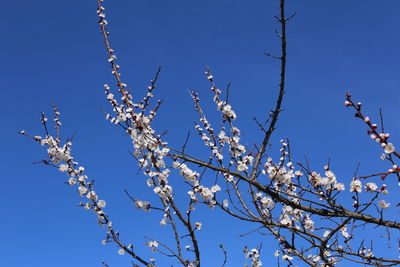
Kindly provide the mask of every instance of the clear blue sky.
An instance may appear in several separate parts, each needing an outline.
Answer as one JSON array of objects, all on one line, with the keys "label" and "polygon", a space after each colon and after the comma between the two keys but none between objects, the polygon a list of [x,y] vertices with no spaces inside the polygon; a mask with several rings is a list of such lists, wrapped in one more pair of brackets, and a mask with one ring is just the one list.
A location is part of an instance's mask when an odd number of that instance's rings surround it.
[{"label": "clear blue sky", "polygon": [[[143,175],[137,175],[136,163],[128,155],[129,141],[118,128],[108,124],[99,110],[109,108],[103,93],[103,83],[113,83],[97,22],[96,1],[13,0],[1,2],[3,11],[0,20],[2,29],[0,77],[2,90],[0,146],[2,167],[0,197],[2,236],[0,266],[15,267],[73,267],[99,266],[104,259],[112,266],[129,266],[128,257],[119,256],[115,245],[101,246],[104,231],[97,225],[95,216],[75,206],[80,200],[71,187],[64,186],[65,176],[54,169],[30,164],[46,157],[45,151],[35,143],[18,135],[16,131],[23,129],[32,134],[43,134],[39,119],[40,111],[51,111],[51,104],[56,103],[61,111],[64,137],[76,133],[73,149],[77,159],[96,181],[97,192],[107,201],[111,217],[124,238],[139,248],[144,246],[144,235],[166,240],[171,236],[158,225],[161,215],[143,213],[134,209],[122,191],[125,187],[138,198],[148,195]],[[289,137],[298,162],[306,154],[315,169],[321,171],[328,158],[332,158],[332,168],[347,186],[350,181],[357,163],[361,162],[361,172],[380,171],[389,167],[379,161],[380,149],[364,135],[365,129],[343,105],[344,93],[349,90],[355,98],[365,103],[372,118],[377,120],[379,107],[383,107],[386,125],[394,138],[399,136],[399,69],[400,53],[399,20],[400,2],[396,0],[377,1],[369,0],[349,1],[287,0],[288,13],[297,12],[297,16],[288,26],[288,64],[287,95],[282,116],[273,140]],[[254,116],[262,119],[273,106],[278,82],[278,64],[262,54],[278,52],[279,41],[274,35],[275,21],[272,16],[277,14],[277,1],[260,1],[206,0],[200,1],[110,0],[105,2],[113,46],[117,53],[124,79],[139,96],[159,65],[163,67],[156,95],[165,101],[157,121],[157,129],[169,129],[168,139],[177,146],[182,143],[196,116],[187,89],[197,89],[210,111],[215,109],[210,104],[209,85],[203,74],[205,64],[210,65],[220,88],[232,81],[230,100],[238,114],[238,122],[249,145],[260,139],[256,125],[249,119]],[[229,266],[242,266],[243,258],[240,252],[244,245],[254,246],[264,240],[264,263],[268,261],[275,246],[258,236],[251,236],[241,239],[236,236],[252,229],[221,217],[209,223],[203,220],[204,235],[200,238],[206,266],[216,266],[223,262],[217,245],[224,242],[229,250]],[[219,238],[221,231],[231,234]]]}]

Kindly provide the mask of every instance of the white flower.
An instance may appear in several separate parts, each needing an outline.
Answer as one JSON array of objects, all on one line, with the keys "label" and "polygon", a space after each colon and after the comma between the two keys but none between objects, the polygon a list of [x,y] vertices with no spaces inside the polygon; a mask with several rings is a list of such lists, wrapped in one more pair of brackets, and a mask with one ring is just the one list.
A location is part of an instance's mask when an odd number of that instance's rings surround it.
[{"label": "white flower", "polygon": [[114,98],[114,94],[110,93],[107,94],[107,99],[110,100]]},{"label": "white flower", "polygon": [[161,168],[165,168],[165,164],[164,160],[160,159],[158,161],[157,159],[156,166]]},{"label": "white flower", "polygon": [[201,230],[202,226],[202,223],[200,222],[195,222],[195,229],[197,230]]},{"label": "white flower", "polygon": [[308,215],[306,216],[305,217],[304,222],[304,226],[307,230],[312,231],[316,230],[315,229],[314,225],[314,221],[312,221]]},{"label": "white flower", "polygon": [[85,187],[83,185],[82,187],[81,185],[78,189],[79,194],[82,196],[89,190]]},{"label": "white flower", "polygon": [[91,191],[87,194],[87,198],[91,200],[97,200],[98,197],[97,196],[95,191]]},{"label": "white flower", "polygon": [[222,109],[222,113],[228,117],[234,120],[236,119],[236,114],[232,109],[231,105],[227,104],[225,105],[224,105]]},{"label": "white flower", "polygon": [[262,263],[260,259],[260,255],[258,250],[256,249],[251,249],[251,251],[245,256],[250,259],[251,257],[252,261],[252,265],[250,266],[254,267],[258,267],[262,266]]},{"label": "white flower", "polygon": [[380,207],[383,209],[386,209],[390,207],[390,203],[388,203],[384,200],[379,200],[379,202],[378,202]]},{"label": "white flower", "polygon": [[208,200],[212,199],[214,195],[213,195],[212,191],[208,188],[207,187],[199,186],[198,189],[202,198],[206,200]]},{"label": "white flower", "polygon": [[226,136],[225,132],[224,131],[220,131],[219,135],[218,133],[218,138],[221,139],[223,139],[224,140]]},{"label": "white flower", "polygon": [[294,258],[286,254],[282,256],[282,260],[285,261],[289,261],[293,259]]},{"label": "white flower", "polygon": [[343,183],[336,183],[334,186],[335,189],[339,191],[341,191],[345,190],[345,187]]},{"label": "white flower", "polygon": [[86,210],[90,210],[91,208],[91,206],[89,202],[87,202],[86,204],[85,202],[84,209]]},{"label": "white flower", "polygon": [[376,191],[377,187],[377,185],[375,183],[371,182],[370,182],[366,184],[365,187],[366,191],[370,191],[372,192]]},{"label": "white flower", "polygon": [[265,197],[261,198],[260,203],[261,201],[261,205],[263,209],[271,208],[274,204],[274,202],[271,198],[264,196]]},{"label": "white flower", "polygon": [[122,247],[120,250],[119,248],[118,254],[120,255],[124,255],[125,253],[125,251]]},{"label": "white flower", "polygon": [[347,225],[343,226],[340,230],[343,236],[343,237],[348,238],[349,237],[349,233],[347,231]]},{"label": "white flower", "polygon": [[137,209],[143,209],[145,211],[149,211],[150,209],[150,203],[146,201],[137,200],[136,199],[134,203]]},{"label": "white flower", "polygon": [[154,241],[148,241],[146,244],[147,246],[151,248],[152,252],[156,252],[157,250],[158,245],[159,245],[157,241],[153,240]]},{"label": "white flower", "polygon": [[226,199],[223,200],[223,205],[225,208],[229,206],[229,201]]},{"label": "white flower", "polygon": [[154,186],[154,183],[152,179],[150,178],[148,179],[147,179],[146,183],[148,187]]},{"label": "white flower", "polygon": [[192,200],[196,200],[196,197],[194,192],[192,191],[188,191],[187,193],[189,194]]},{"label": "white flower", "polygon": [[294,174],[297,176],[302,176],[303,174],[301,171],[297,170],[297,172],[296,170]]},{"label": "white flower", "polygon": [[106,207],[106,202],[103,200],[99,200],[97,204],[99,208],[103,208]]},{"label": "white flower", "polygon": [[393,144],[391,143],[387,143],[387,144],[384,149],[385,153],[388,153],[389,154],[394,152],[395,150],[395,148]]},{"label": "white flower", "polygon": [[350,185],[350,192],[356,192],[361,193],[362,189],[362,184],[360,180],[354,178]]},{"label": "white flower", "polygon": [[289,226],[293,223],[292,222],[290,218],[286,213],[284,216],[282,216],[280,223],[284,225]]},{"label": "white flower", "polygon": [[211,187],[211,192],[214,193],[215,193],[221,190],[220,186],[219,185],[215,185]]},{"label": "white flower", "polygon": [[238,170],[240,172],[248,169],[248,167],[244,162],[240,161],[238,161],[237,171]]},{"label": "white flower", "polygon": [[68,179],[68,184],[71,185],[75,185],[76,183],[76,179],[72,177]]},{"label": "white flower", "polygon": [[152,190],[157,194],[161,191],[161,188],[160,187],[156,187]]},{"label": "white flower", "polygon": [[323,235],[323,237],[327,237],[330,233],[330,231],[325,231]]},{"label": "white flower", "polygon": [[64,172],[68,171],[68,165],[66,164],[60,164],[59,167],[59,171]]}]

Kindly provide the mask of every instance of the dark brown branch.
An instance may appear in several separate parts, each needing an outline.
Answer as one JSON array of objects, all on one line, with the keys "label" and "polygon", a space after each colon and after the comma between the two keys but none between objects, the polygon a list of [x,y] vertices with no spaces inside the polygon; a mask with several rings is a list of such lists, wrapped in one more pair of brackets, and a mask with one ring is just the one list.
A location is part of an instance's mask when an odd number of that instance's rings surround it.
[{"label": "dark brown branch", "polygon": [[275,126],[278,120],[279,115],[281,111],[281,107],[285,90],[286,68],[287,45],[286,36],[286,23],[287,19],[285,16],[285,0],[280,0],[280,16],[278,20],[281,26],[281,32],[280,36],[281,44],[281,56],[279,57],[280,63],[281,61],[280,74],[279,93],[275,108],[272,114],[272,118],[269,126],[259,150],[255,160],[254,166],[250,176],[251,180],[255,179],[255,176],[258,170],[260,163],[262,157],[268,144],[273,131],[275,130]]}]

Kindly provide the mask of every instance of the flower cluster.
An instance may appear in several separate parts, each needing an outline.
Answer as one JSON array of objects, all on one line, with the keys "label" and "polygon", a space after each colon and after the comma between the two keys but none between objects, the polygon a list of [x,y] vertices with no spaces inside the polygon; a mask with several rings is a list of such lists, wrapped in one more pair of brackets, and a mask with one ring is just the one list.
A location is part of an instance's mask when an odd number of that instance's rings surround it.
[{"label": "flower cluster", "polygon": [[321,177],[321,175],[315,172],[312,172],[308,179],[312,186],[316,189],[321,188],[321,187],[329,191],[331,190],[335,190],[340,191],[345,189],[345,188],[344,184],[340,183],[338,183],[335,174],[330,170],[329,170],[328,166],[325,166],[326,171],[325,173],[325,177]]},{"label": "flower cluster", "polygon": [[221,190],[220,186],[219,185],[215,185],[211,187],[211,189],[202,185],[197,185],[193,186],[193,191],[188,191],[188,193],[190,196],[192,200],[197,201],[197,199],[195,193],[199,194],[203,200],[208,202],[210,206],[210,208],[213,208],[215,204],[214,195],[217,192]]},{"label": "flower cluster", "polygon": [[[256,194],[256,199],[260,205],[261,209],[264,209],[262,210],[267,211],[271,209],[275,206],[275,202],[269,197],[262,194],[264,193],[258,192]],[[269,212],[268,213],[269,215]]]},{"label": "flower cluster", "polygon": [[266,170],[262,170],[264,174],[268,174],[270,179],[277,185],[279,186],[283,186],[284,185],[289,186],[292,184],[292,180],[295,176],[294,172],[291,168],[287,169],[285,166],[281,166],[273,163],[271,157],[264,165],[264,166]]},{"label": "flower cluster", "polygon": [[190,169],[186,164],[178,162],[179,161],[174,161],[172,167],[175,169],[179,169],[179,174],[187,180],[193,182],[195,182],[199,176],[199,173]]},{"label": "flower cluster", "polygon": [[90,209],[96,212],[100,223],[107,224],[107,222],[103,209],[106,205],[105,201],[100,199],[93,189],[93,183],[88,180],[88,176],[84,174],[85,167],[81,166],[78,166],[78,162],[75,161],[71,155],[71,150],[72,142],[68,140],[64,145],[60,145],[60,140],[51,136],[47,136],[44,138],[35,135],[34,139],[39,142],[43,146],[47,146],[47,153],[51,163],[57,165],[60,172],[66,173],[69,177],[67,184],[72,186],[77,185],[78,187],[77,192],[82,197],[86,197],[91,202],[86,202],[86,204],[82,204],[86,209]]},{"label": "flower cluster", "polygon": [[284,205],[282,209],[282,213],[280,217],[280,223],[288,227],[290,227],[294,226],[295,223],[300,221],[303,215],[303,211],[299,210],[300,209],[295,209],[290,206]]},{"label": "flower cluster", "polygon": [[258,267],[262,266],[262,263],[260,259],[260,254],[258,250],[253,248],[247,253],[246,257],[251,260],[252,267]]}]

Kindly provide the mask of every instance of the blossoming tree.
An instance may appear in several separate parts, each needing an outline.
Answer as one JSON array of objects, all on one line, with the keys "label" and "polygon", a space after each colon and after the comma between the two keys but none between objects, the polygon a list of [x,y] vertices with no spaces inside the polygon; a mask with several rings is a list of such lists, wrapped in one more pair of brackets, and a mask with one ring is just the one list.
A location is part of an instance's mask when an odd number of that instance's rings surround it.
[{"label": "blossoming tree", "polygon": [[[353,110],[356,118],[361,119],[367,128],[368,135],[382,147],[382,160],[389,162],[389,169],[380,173],[360,176],[356,173],[351,181],[340,181],[335,175],[329,163],[324,167],[325,173],[321,174],[311,169],[307,163],[296,163],[292,157],[289,140],[280,140],[280,158],[272,158],[269,146],[284,102],[286,71],[286,24],[295,15],[285,15],[285,0],[280,0],[279,14],[276,18],[280,28],[278,34],[281,50],[279,55],[266,54],[280,63],[280,79],[275,106],[264,123],[255,120],[264,137],[254,148],[245,146],[241,141],[241,131],[235,122],[237,115],[227,98],[228,90],[219,89],[209,68],[205,71],[221,123],[218,129],[211,124],[202,108],[199,95],[195,90],[190,92],[199,118],[194,127],[210,154],[205,158],[198,158],[193,151],[186,151],[187,139],[181,148],[171,147],[164,134],[156,131],[152,126],[162,101],[152,101],[160,68],[148,86],[146,95],[139,99],[133,96],[122,79],[119,66],[110,43],[103,0],[98,0],[99,23],[116,86],[104,85],[106,97],[113,111],[105,114],[108,121],[117,126],[131,138],[134,150],[132,154],[146,178],[146,184],[159,199],[159,204],[137,199],[126,192],[137,208],[145,211],[156,210],[162,213],[161,227],[171,227],[174,246],[164,244],[162,240],[151,239],[145,244],[158,255],[149,259],[138,252],[115,227],[106,211],[106,203],[96,191],[93,181],[71,152],[73,140],[61,138],[59,112],[54,105],[55,134],[50,129],[48,119],[43,112],[41,118],[45,131],[45,136],[32,136],[23,131],[19,132],[47,148],[48,159],[42,163],[55,167],[67,175],[67,184],[76,187],[78,195],[84,200],[79,205],[97,214],[98,223],[106,228],[103,244],[114,243],[119,247],[118,254],[131,256],[135,266],[157,266],[157,257],[166,256],[183,266],[201,266],[203,254],[197,236],[201,235],[202,221],[194,221],[193,216],[198,205],[207,205],[214,213],[222,212],[244,223],[253,224],[256,230],[267,232],[272,236],[279,248],[274,255],[289,265],[310,266],[347,266],[350,262],[375,266],[392,266],[400,264],[396,249],[384,256],[375,254],[373,244],[365,242],[362,231],[372,231],[378,233],[387,233],[387,239],[397,239],[400,225],[395,218],[387,218],[384,211],[394,206],[385,201],[385,195],[389,193],[385,179],[400,179],[400,169],[396,164],[400,156],[391,142],[389,134],[384,131],[383,123],[379,126],[364,114],[361,103],[354,102],[350,94],[346,95],[345,106]],[[243,250],[251,266],[262,266],[260,247]],[[171,176],[178,176],[188,190],[175,190],[169,181]],[[352,192],[352,202],[341,200],[345,190]],[[221,244],[221,252],[225,259],[222,265],[227,264],[227,252]],[[206,172],[215,174],[215,179],[210,180]],[[184,245],[183,239],[191,245]]]}]

